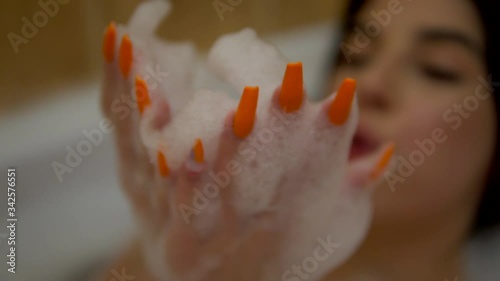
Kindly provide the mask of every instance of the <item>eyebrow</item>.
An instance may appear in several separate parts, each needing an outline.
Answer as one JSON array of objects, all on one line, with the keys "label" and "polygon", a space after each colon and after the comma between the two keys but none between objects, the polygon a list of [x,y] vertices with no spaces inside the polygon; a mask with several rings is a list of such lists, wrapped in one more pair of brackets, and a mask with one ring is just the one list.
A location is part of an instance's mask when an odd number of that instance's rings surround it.
[{"label": "eyebrow", "polygon": [[418,39],[419,42],[424,43],[449,42],[458,44],[464,47],[475,55],[479,56],[480,58],[484,58],[484,49],[482,45],[466,35],[461,32],[457,31],[442,29],[427,29],[419,32]]}]

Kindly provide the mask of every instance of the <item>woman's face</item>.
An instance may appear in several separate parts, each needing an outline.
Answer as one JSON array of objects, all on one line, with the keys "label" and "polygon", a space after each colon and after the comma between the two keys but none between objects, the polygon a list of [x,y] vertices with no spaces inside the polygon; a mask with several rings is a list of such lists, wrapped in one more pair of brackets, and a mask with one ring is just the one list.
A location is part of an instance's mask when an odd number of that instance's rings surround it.
[{"label": "woman's face", "polygon": [[373,0],[366,3],[356,18],[355,28],[341,43],[341,61],[332,78],[333,87],[337,88],[345,77],[355,78],[358,82],[358,104],[360,108],[360,126],[350,154],[354,161],[361,161],[369,156],[383,142],[394,141],[397,149],[394,159],[394,168],[386,174],[375,194],[375,215],[374,226],[405,226],[405,229],[433,225],[437,226],[456,225],[467,227],[473,217],[491,161],[495,144],[496,129],[494,105],[483,55],[485,37],[479,16],[472,1],[460,0],[399,0]]}]

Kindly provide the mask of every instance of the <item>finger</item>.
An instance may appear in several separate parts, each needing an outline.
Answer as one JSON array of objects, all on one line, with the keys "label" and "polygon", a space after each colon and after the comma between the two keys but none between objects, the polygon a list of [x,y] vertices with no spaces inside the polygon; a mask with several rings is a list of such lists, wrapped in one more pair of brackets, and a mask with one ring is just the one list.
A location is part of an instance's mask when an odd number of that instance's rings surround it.
[{"label": "finger", "polygon": [[203,143],[202,139],[196,139],[193,144],[190,155],[188,157],[177,173],[174,184],[175,188],[174,193],[174,206],[172,206],[174,215],[173,219],[176,226],[180,228],[186,229],[197,220],[199,216],[209,203],[205,197],[201,196],[200,188],[206,179],[206,166]]},{"label": "finger", "polygon": [[386,170],[391,166],[392,160],[393,155],[395,151],[395,147],[394,143],[389,143],[383,146],[382,146],[380,150],[370,159],[365,160],[358,163],[354,163],[350,169],[348,177],[350,181],[350,185],[354,187],[359,188],[369,185],[372,186],[376,184],[381,178]]},{"label": "finger", "polygon": [[[105,77],[102,98],[102,106],[105,113],[112,121],[116,127],[115,134],[118,151],[120,174],[124,189],[135,209],[145,216],[150,212],[151,199],[149,193],[144,191],[152,184],[154,176],[154,168],[145,148],[139,144],[139,119],[140,112],[137,112],[138,104],[141,111],[150,105],[147,86],[142,79],[134,77],[133,72],[134,49],[132,41],[126,33],[121,38],[115,24],[111,23],[107,28],[104,35],[103,46]],[[139,92],[141,97],[145,97],[145,101],[137,98]]]},{"label": "finger", "polygon": [[102,109],[106,116],[111,117],[112,112],[111,108],[113,100],[117,97],[116,89],[121,85],[120,80],[118,73],[118,66],[116,62],[117,44],[117,30],[115,22],[111,22],[105,30],[104,35],[103,44],[104,70],[104,80],[101,98],[101,105]]},{"label": "finger", "polygon": [[[234,177],[238,176],[232,172],[236,166],[242,166],[235,159],[237,148],[241,141],[238,127],[239,125],[237,116],[241,116],[240,108],[237,112],[230,112],[226,117],[223,129],[221,134],[215,166],[215,175],[219,180],[220,188],[221,210],[222,231],[228,234],[233,233],[236,225],[237,216],[233,201],[234,188],[237,188]],[[255,107],[254,112],[251,118],[253,123],[255,116]],[[252,131],[248,131],[247,136]]]},{"label": "finger", "polygon": [[[220,276],[234,276],[237,266],[230,266],[235,262],[232,258],[233,254],[239,247],[237,239],[237,232],[239,225],[233,198],[234,188],[237,188],[233,177],[237,175],[231,173],[235,165],[239,165],[234,158],[238,145],[241,141],[242,130],[239,127],[237,116],[243,114],[233,111],[228,113],[225,119],[223,129],[221,133],[214,168],[211,172],[211,180],[217,184],[219,192],[218,198],[220,203],[219,219],[217,229],[210,241],[204,245],[203,252],[210,256],[219,256],[222,263],[228,265],[221,268],[212,270],[209,274],[220,279]],[[246,135],[252,132],[247,131]],[[214,178],[218,179],[215,182]]]},{"label": "finger", "polygon": [[166,157],[164,152],[160,149],[157,153],[156,162],[155,184],[152,193],[152,203],[155,210],[158,221],[158,226],[162,226],[168,222],[170,211],[170,203],[171,197],[170,195],[172,187],[170,173],[170,168]]},{"label": "finger", "polygon": [[[332,194],[341,184],[346,172],[345,167],[348,162],[350,148],[357,123],[358,114],[355,99],[355,91],[356,81],[351,79],[345,79],[337,93],[319,105],[316,115],[311,118],[310,122],[309,139],[303,143],[315,143],[315,145],[306,148],[308,153],[303,156],[304,157],[297,162],[306,164],[299,168],[293,177],[287,180],[292,181],[293,186],[311,187],[307,179],[317,179],[317,186],[325,189],[321,191],[317,188],[311,191],[315,193],[326,192],[323,194]],[[300,176],[306,168],[307,170],[307,177]],[[310,192],[307,190],[296,190],[291,192]],[[308,155],[315,155],[314,160]],[[289,185],[286,182],[284,186]]]},{"label": "finger", "polygon": [[[272,130],[275,136],[276,142],[271,144],[277,150],[282,150],[284,146],[295,153],[288,154],[279,154],[276,156],[282,158],[283,167],[276,167],[287,170],[289,163],[301,163],[302,162],[304,148],[299,146],[310,136],[298,133],[301,127],[309,125],[304,114],[306,107],[310,106],[307,101],[303,81],[303,76],[302,63],[298,62],[288,64],[285,72],[282,85],[276,89],[272,97],[269,122],[267,126]],[[284,190],[280,187],[274,194],[269,202],[269,207],[254,217],[264,220],[272,215],[278,207],[284,193],[289,192],[289,190]],[[278,178],[279,182],[276,182],[275,186],[287,186],[282,178]],[[301,177],[302,171],[298,171],[293,177]]]},{"label": "finger", "polygon": [[[169,220],[172,185],[169,163],[167,156],[166,144],[156,140],[155,145],[151,146],[147,141],[143,141],[143,137],[138,136],[138,144],[141,148],[142,153],[138,157],[145,161],[149,160],[151,162],[150,166],[154,166],[154,180],[149,188],[143,192],[149,192],[153,213],[152,215],[157,219],[155,226],[159,228],[163,227]],[[139,134],[146,134],[147,139],[155,139],[156,136],[160,136],[163,129],[171,121],[170,106],[164,97],[159,93],[159,89],[155,88],[151,91],[149,87],[140,75],[136,75],[136,86],[135,90],[137,106],[137,110],[142,120],[137,126],[141,127]]]},{"label": "finger", "polygon": [[[335,95],[323,103],[314,125],[315,131],[320,144],[324,146],[325,151],[335,152],[333,153],[343,152],[342,156],[337,154],[336,159],[346,160],[349,149],[345,146],[349,146],[354,135],[357,121],[357,114],[355,100],[356,81],[352,79],[345,79]],[[324,161],[331,161],[332,155],[323,152]],[[340,147],[337,149],[331,149],[334,147]]]}]

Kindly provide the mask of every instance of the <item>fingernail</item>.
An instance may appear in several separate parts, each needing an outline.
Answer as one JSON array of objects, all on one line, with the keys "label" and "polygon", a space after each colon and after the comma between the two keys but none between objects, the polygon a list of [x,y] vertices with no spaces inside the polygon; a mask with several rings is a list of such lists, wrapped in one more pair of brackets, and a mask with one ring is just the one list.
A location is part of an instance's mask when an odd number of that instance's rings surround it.
[{"label": "fingernail", "polygon": [[204,156],[204,151],[203,144],[201,140],[202,139],[196,139],[195,143],[192,148],[188,159],[186,162],[185,166],[187,170],[189,175],[193,176],[197,176],[205,169]]},{"label": "fingernail", "polygon": [[143,114],[144,110],[151,104],[148,88],[146,82],[138,75],[137,74],[135,81],[135,86],[136,100],[140,114]]},{"label": "fingernail", "polygon": [[158,167],[160,174],[162,177],[166,177],[168,176],[170,172],[166,159],[165,155],[160,151],[158,151],[157,157]]},{"label": "fingernail", "polygon": [[127,78],[130,72],[132,64],[133,54],[132,43],[128,34],[125,34],[122,39],[119,52],[119,66],[122,74],[124,78]]},{"label": "fingernail", "polygon": [[204,162],[204,151],[203,144],[200,138],[195,141],[195,144],[192,150],[192,158],[196,163],[201,164]]},{"label": "fingernail", "polygon": [[256,112],[258,101],[259,87],[253,87],[247,86],[244,90],[242,95],[240,101],[237,111],[234,118],[234,123],[233,130],[235,135],[241,138],[244,138],[250,134],[253,128],[255,119]]},{"label": "fingernail", "polygon": [[376,180],[384,171],[389,163],[394,153],[395,148],[395,144],[391,142],[384,151],[381,157],[377,163],[375,167],[370,176],[372,180]]},{"label": "fingernail", "polygon": [[294,63],[289,63],[286,69],[283,81],[280,95],[279,99],[282,110],[287,113],[291,113],[299,110],[302,104],[303,100],[304,93],[303,82],[303,71],[301,62]]},{"label": "fingernail", "polygon": [[109,63],[113,61],[114,57],[115,48],[116,36],[116,26],[114,22],[111,22],[108,26],[106,30],[104,35],[103,46],[103,53],[105,60]]},{"label": "fingernail", "polygon": [[349,117],[356,88],[356,80],[348,78],[343,81],[341,86],[338,91],[337,95],[333,101],[330,108],[329,113],[329,118],[331,123],[338,126],[345,124]]}]

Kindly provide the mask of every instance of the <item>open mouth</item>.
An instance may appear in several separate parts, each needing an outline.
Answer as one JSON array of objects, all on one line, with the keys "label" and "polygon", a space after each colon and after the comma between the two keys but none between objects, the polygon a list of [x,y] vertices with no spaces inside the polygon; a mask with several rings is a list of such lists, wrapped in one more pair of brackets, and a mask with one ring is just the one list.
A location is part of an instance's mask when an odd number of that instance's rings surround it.
[{"label": "open mouth", "polygon": [[350,151],[349,158],[350,161],[353,161],[370,156],[378,151],[381,147],[382,143],[370,134],[364,129],[359,126],[353,138]]}]

